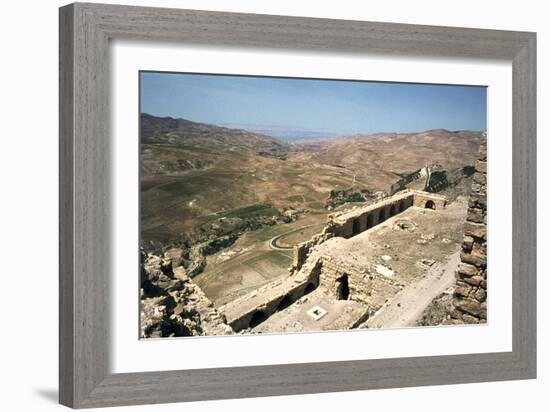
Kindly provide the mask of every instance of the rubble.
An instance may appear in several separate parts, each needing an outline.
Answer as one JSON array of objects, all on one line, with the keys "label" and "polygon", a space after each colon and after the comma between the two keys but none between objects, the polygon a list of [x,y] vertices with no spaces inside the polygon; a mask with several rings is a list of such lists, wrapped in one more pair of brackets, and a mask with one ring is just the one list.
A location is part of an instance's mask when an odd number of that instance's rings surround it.
[{"label": "rubble", "polygon": [[[141,300],[140,323],[140,338],[147,338],[214,335],[225,335],[235,333],[227,323],[224,316],[214,308],[211,302],[186,274],[183,267],[172,268],[173,256],[163,258],[147,253],[141,250]],[[169,254],[173,255],[178,253],[172,250]]]}]

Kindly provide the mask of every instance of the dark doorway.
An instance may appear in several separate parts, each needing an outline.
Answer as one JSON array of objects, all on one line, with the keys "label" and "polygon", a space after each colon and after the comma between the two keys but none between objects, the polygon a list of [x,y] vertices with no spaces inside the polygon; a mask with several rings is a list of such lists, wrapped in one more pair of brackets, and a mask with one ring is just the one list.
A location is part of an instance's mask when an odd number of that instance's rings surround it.
[{"label": "dark doorway", "polygon": [[386,218],[385,209],[380,209],[379,216],[379,223],[380,223],[386,220]]},{"label": "dark doorway", "polygon": [[356,235],[360,233],[361,232],[361,228],[360,219],[358,218],[353,221],[353,235]]},{"label": "dark doorway", "polygon": [[308,283],[305,289],[304,294],[308,294],[315,290],[316,286],[312,283]]},{"label": "dark doorway", "polygon": [[336,295],[338,300],[348,300],[349,298],[350,293],[348,281],[348,275],[346,274],[341,277],[341,278],[337,279],[336,284]]},{"label": "dark doorway", "polygon": [[390,216],[393,216],[398,213],[397,206],[397,204],[393,204],[390,209]]},{"label": "dark doorway", "polygon": [[278,312],[287,308],[294,302],[292,298],[290,296],[286,295],[284,297],[279,303],[277,307]]},{"label": "dark doorway", "polygon": [[367,217],[367,229],[372,227],[373,225],[373,215],[371,214],[370,213]]},{"label": "dark doorway", "polygon": [[435,203],[433,201],[429,200],[428,200],[425,205],[425,208],[435,210]]},{"label": "dark doorway", "polygon": [[249,326],[251,328],[253,328],[257,326],[261,323],[265,321],[267,318],[267,317],[263,311],[259,311],[255,312],[250,321]]},{"label": "dark doorway", "polygon": [[400,202],[399,211],[399,212],[403,212],[405,209],[406,207],[405,202],[404,200]]}]

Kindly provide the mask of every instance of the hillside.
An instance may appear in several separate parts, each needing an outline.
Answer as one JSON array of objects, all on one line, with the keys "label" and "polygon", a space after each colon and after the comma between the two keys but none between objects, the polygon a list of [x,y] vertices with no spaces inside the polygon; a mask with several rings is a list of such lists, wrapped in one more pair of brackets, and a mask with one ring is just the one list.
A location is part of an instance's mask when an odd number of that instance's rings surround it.
[{"label": "hillside", "polygon": [[277,158],[284,158],[293,150],[293,146],[287,143],[268,136],[254,133],[239,129],[234,129],[207,124],[193,122],[185,119],[176,119],[169,117],[158,117],[142,113],[140,120],[140,129],[142,149],[142,160],[141,164],[142,172],[146,174],[160,175],[180,172],[190,169],[201,169],[210,164],[212,159],[205,158],[231,152]]},{"label": "hillside", "polygon": [[228,222],[240,231],[248,230],[288,220],[289,210],[294,215],[308,214],[314,223],[326,219],[326,201],[331,191],[351,188],[369,193],[390,190],[392,185],[405,175],[425,166],[435,164],[444,169],[457,169],[474,163],[481,134],[476,132],[453,132],[437,130],[413,134],[379,134],[375,136],[356,136],[325,140],[317,148],[306,144],[291,144],[271,137],[242,130],[203,124],[183,119],[161,118],[143,114],[141,118],[141,232],[143,242],[155,242],[166,245],[192,231],[202,240],[222,226],[224,235],[232,232]]},{"label": "hillside", "polygon": [[453,132],[442,129],[436,129],[419,133],[395,134],[356,135],[351,137],[342,137],[326,143],[310,156],[315,162],[324,163],[337,162],[341,166],[354,171],[356,179],[359,183],[377,190],[385,190],[403,175],[427,165],[438,165],[446,169],[455,169],[469,165],[473,165],[482,136],[480,132],[461,131]]}]

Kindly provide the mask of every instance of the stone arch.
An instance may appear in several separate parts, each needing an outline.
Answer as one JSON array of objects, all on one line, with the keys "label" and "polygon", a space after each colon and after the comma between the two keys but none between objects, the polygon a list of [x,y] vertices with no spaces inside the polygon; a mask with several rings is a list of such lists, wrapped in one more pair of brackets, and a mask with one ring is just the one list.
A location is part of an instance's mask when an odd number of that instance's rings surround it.
[{"label": "stone arch", "polygon": [[349,300],[350,293],[349,286],[348,274],[344,274],[344,275],[336,280],[336,296],[338,300]]},{"label": "stone arch", "polygon": [[367,215],[366,224],[367,229],[372,227],[374,224],[373,219],[373,215],[372,213]]},{"label": "stone arch", "polygon": [[278,304],[277,309],[278,312],[287,308],[294,303],[294,301],[291,296],[287,295],[285,295]]},{"label": "stone arch", "polygon": [[353,222],[352,235],[356,235],[360,233],[361,231],[361,223],[359,218],[357,218],[353,220]]},{"label": "stone arch", "polygon": [[308,283],[304,291],[304,294],[308,294],[312,292],[316,289],[316,285],[314,283],[310,282],[311,283]]},{"label": "stone arch", "polygon": [[381,208],[379,212],[379,220],[378,218],[379,223],[380,223],[386,220],[386,213],[384,208]]},{"label": "stone arch", "polygon": [[428,200],[425,204],[425,208],[428,209],[436,210],[434,209],[436,209],[436,205],[435,204],[432,200]]},{"label": "stone arch", "polygon": [[398,212],[399,214],[398,206],[399,205],[395,203],[391,205],[389,215],[390,217],[396,215]]},{"label": "stone arch", "polygon": [[263,311],[259,310],[254,313],[249,323],[249,328],[253,328],[257,326],[266,320],[267,320],[267,316],[266,315]]}]

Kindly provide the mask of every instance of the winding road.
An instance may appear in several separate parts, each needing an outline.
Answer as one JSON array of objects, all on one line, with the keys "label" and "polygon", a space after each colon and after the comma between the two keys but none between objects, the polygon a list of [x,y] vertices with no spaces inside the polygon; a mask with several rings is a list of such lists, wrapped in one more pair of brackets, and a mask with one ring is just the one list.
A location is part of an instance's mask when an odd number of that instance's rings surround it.
[{"label": "winding road", "polygon": [[301,230],[306,229],[313,226],[317,226],[319,224],[309,224],[311,225],[306,225],[296,229],[294,229],[288,232],[283,233],[272,238],[269,242],[271,249],[276,250],[282,250],[286,251],[294,249],[293,248],[293,246],[279,246],[277,243],[278,240],[283,237],[289,234],[297,232]]}]

